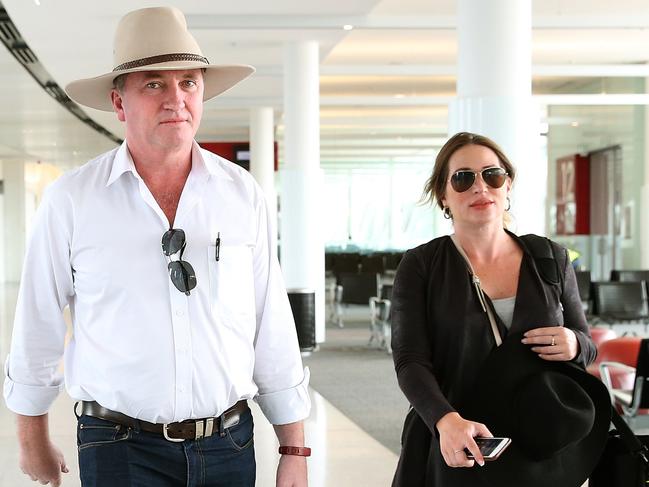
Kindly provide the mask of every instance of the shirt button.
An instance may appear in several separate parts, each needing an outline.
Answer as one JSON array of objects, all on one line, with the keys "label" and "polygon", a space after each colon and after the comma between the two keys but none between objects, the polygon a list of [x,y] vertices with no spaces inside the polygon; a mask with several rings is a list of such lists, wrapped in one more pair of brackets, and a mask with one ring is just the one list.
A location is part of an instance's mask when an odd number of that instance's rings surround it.
[{"label": "shirt button", "polygon": [[184,393],[184,388],[181,386],[180,385],[177,389],[178,391],[182,393],[183,391]]},{"label": "shirt button", "polygon": [[177,310],[176,313],[177,316],[183,316],[184,312],[181,310]]}]

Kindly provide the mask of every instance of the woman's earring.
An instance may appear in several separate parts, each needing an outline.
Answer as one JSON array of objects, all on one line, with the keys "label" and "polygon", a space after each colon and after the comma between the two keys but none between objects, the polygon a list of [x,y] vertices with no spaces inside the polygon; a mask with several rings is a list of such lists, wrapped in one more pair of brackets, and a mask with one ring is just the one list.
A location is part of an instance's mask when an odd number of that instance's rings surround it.
[{"label": "woman's earring", "polygon": [[445,219],[452,219],[452,215],[449,207],[447,206],[443,208],[443,215]]},{"label": "woman's earring", "polygon": [[511,208],[511,202],[509,196],[507,196],[506,199],[508,204],[506,209],[505,210],[505,211],[509,211]]}]

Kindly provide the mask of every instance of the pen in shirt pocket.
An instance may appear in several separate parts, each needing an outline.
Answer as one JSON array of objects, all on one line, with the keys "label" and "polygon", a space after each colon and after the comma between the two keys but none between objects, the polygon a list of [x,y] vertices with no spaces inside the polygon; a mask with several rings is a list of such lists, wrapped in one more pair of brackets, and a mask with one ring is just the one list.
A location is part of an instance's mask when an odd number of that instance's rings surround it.
[{"label": "pen in shirt pocket", "polygon": [[218,262],[220,258],[220,247],[221,241],[220,236],[220,232],[218,232],[217,235],[215,243],[215,260]]}]

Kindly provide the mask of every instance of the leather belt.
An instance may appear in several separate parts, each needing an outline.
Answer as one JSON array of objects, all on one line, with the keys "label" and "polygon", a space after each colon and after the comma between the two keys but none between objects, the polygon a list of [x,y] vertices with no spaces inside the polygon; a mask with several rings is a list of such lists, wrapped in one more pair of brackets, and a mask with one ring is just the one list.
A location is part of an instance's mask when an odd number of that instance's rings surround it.
[{"label": "leather belt", "polygon": [[213,434],[229,428],[239,423],[240,415],[249,409],[246,400],[241,400],[218,417],[214,417],[199,419],[192,419],[179,422],[162,424],[149,422],[133,418],[121,413],[107,409],[96,402],[82,401],[81,414],[90,416],[105,420],[128,427],[162,435],[168,440],[174,442],[181,442],[185,440],[196,440]]}]

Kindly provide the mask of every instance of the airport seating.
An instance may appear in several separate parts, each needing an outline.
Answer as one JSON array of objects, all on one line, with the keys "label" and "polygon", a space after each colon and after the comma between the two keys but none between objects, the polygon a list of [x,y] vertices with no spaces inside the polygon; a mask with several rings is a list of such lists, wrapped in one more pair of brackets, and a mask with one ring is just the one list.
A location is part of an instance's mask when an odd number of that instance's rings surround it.
[{"label": "airport seating", "polygon": [[378,296],[380,284],[380,273],[341,273],[339,277],[339,283],[336,287],[336,294],[335,299],[333,321],[340,327],[344,326],[343,319],[344,309],[352,305],[358,305],[369,306],[371,298]]},{"label": "airport seating", "polygon": [[611,281],[634,282],[644,281],[648,297],[649,295],[649,270],[612,270],[610,278]]},{"label": "airport seating", "polygon": [[[601,342],[597,345],[597,356],[595,362],[587,367],[587,371],[593,375],[601,379],[601,373],[599,365],[603,362],[619,362],[629,366],[634,366],[635,364],[641,338],[636,336],[622,336]],[[633,374],[628,371],[621,368],[617,368],[610,371],[609,377],[613,388],[620,389],[632,387],[633,381]],[[607,329],[605,328],[593,328],[596,329]]]},{"label": "airport seating", "polygon": [[629,323],[638,322],[646,325],[649,321],[649,309],[646,286],[644,281],[624,282],[611,281],[607,282],[592,282],[593,306],[594,323],[605,323],[611,325],[618,323]]},{"label": "airport seating", "polygon": [[383,274],[385,271],[385,258],[383,254],[377,253],[375,254],[361,255],[360,260],[360,273],[376,273]]},{"label": "airport seating", "polygon": [[610,278],[611,281],[620,281],[627,282],[642,281],[649,282],[649,270],[612,270]]},{"label": "airport seating", "polygon": [[587,270],[583,271],[575,271],[579,293],[582,304],[584,311],[588,316],[592,312],[591,299],[591,275],[590,271]]},{"label": "airport seating", "polygon": [[[611,396],[612,404],[622,412],[624,418],[633,426],[638,415],[647,415],[649,404],[649,387],[646,383],[649,379],[649,338],[623,337],[619,339],[611,340],[602,344],[607,359],[600,362],[599,367],[602,380],[607,387]],[[619,371],[627,374],[627,378],[616,383],[613,379],[612,371]],[[623,338],[626,339],[624,343],[609,345]],[[603,346],[609,344],[608,348]]]},{"label": "airport seating", "polygon": [[391,324],[390,320],[392,291],[393,286],[390,284],[382,284],[379,296],[370,298],[370,337],[368,345],[372,347],[375,343],[380,349],[385,349],[388,353],[392,353],[391,344]]},{"label": "airport seating", "polygon": [[617,333],[610,328],[600,327],[591,327],[589,330],[593,341],[596,347],[599,349],[600,344],[605,341],[617,338]]}]

